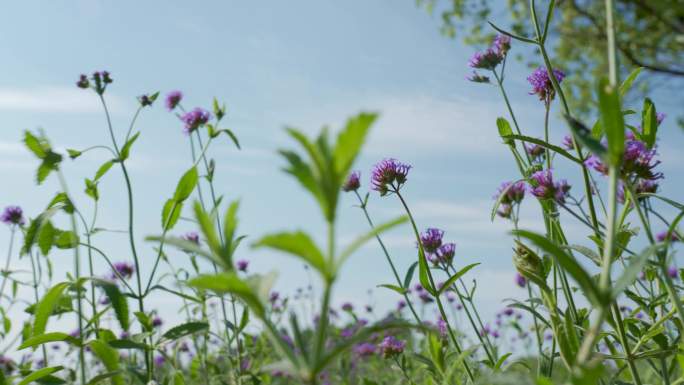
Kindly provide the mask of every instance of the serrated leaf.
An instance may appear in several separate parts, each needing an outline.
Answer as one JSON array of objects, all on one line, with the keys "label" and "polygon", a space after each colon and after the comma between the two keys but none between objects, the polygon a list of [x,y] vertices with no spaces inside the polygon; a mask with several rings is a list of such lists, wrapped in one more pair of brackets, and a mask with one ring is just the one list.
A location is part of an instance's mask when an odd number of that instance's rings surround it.
[{"label": "serrated leaf", "polygon": [[[97,340],[93,340],[88,343],[88,345],[93,353],[104,365],[109,372],[119,372],[119,354],[117,350],[109,346],[106,341]],[[117,373],[111,377],[113,384],[118,385],[125,385],[123,377],[121,373]]]},{"label": "serrated leaf", "polygon": [[35,316],[32,335],[37,336],[43,334],[45,331],[48,319],[59,303],[64,291],[70,286],[70,282],[63,282],[55,285],[50,289],[47,292],[43,297],[41,301],[36,305]]},{"label": "serrated leaf", "polygon": [[101,288],[104,292],[116,314],[116,317],[122,329],[126,331],[129,329],[129,309],[126,297],[121,292],[117,285],[107,280],[99,279],[93,279],[94,284]]}]

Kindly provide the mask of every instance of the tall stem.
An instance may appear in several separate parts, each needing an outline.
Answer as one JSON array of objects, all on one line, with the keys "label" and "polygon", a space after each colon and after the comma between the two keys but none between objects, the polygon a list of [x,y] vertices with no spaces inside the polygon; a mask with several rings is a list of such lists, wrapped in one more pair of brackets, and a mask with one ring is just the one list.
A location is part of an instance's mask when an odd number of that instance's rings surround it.
[{"label": "tall stem", "polygon": [[0,287],[0,300],[2,300],[2,296],[4,292],[4,289],[9,278],[9,272],[10,262],[12,255],[14,241],[16,230],[16,225],[12,225],[10,231],[10,239],[9,243],[7,256],[3,272],[3,281]]}]

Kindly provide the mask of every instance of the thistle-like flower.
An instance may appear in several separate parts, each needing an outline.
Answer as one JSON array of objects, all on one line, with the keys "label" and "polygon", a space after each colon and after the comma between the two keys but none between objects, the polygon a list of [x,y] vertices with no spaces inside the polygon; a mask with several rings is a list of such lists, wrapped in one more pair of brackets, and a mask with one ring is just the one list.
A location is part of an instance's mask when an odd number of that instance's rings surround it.
[{"label": "thistle-like flower", "polygon": [[392,358],[402,354],[406,346],[406,342],[400,340],[393,336],[386,336],[382,341],[379,346],[380,351],[384,359],[385,358]]},{"label": "thistle-like flower", "polygon": [[371,180],[372,188],[383,196],[390,192],[397,192],[403,185],[406,182],[408,173],[412,166],[400,162],[392,158],[388,158],[376,164],[372,172]]},{"label": "thistle-like flower", "polygon": [[189,232],[185,234],[181,237],[181,238],[186,241],[194,243],[199,245],[199,234],[196,232]]},{"label": "thistle-like flower", "polygon": [[185,125],[185,132],[189,134],[205,124],[211,119],[211,115],[208,111],[198,107],[188,112],[181,116],[181,119]]},{"label": "thistle-like flower", "polygon": [[492,45],[495,50],[500,57],[503,58],[506,56],[511,47],[511,37],[503,34],[498,34],[494,39]]},{"label": "thistle-like flower", "polygon": [[113,268],[115,272],[112,272],[111,276],[113,280],[119,277],[119,276],[125,279],[130,279],[133,275],[135,271],[135,267],[131,264],[127,262],[117,262],[113,264]]},{"label": "thistle-like flower", "polygon": [[165,99],[165,104],[166,108],[170,111],[174,110],[182,100],[183,99],[183,95],[181,91],[175,90],[168,93]]},{"label": "thistle-like flower", "polygon": [[476,52],[471,58],[468,63],[470,67],[477,69],[481,69],[492,70],[498,66],[502,62],[503,58],[494,48],[489,48],[484,51],[480,52]]},{"label": "thistle-like flower", "polygon": [[249,261],[245,260],[238,260],[236,263],[237,270],[243,272],[247,272]]},{"label": "thistle-like flower", "polygon": [[561,204],[564,203],[569,191],[571,187],[565,179],[557,182],[553,180],[552,170],[548,169],[546,170],[541,170],[534,173],[530,178],[530,192],[535,196],[541,199],[549,199]]},{"label": "thistle-like flower", "polygon": [[342,190],[346,192],[357,191],[360,187],[360,171],[353,171],[348,177],[343,186],[342,185]]},{"label": "thistle-like flower", "polygon": [[[534,89],[529,93],[538,95],[539,99],[547,104],[551,102],[555,95],[555,91],[547,70],[545,67],[538,67],[527,79]],[[555,68],[553,72],[556,79],[559,84],[561,83],[565,76],[564,72]]]},{"label": "thistle-like flower", "polygon": [[8,206],[7,205],[0,216],[0,221],[6,224],[11,225],[17,225],[22,226],[25,224],[25,220],[23,216],[23,210],[18,206]]},{"label": "thistle-like flower", "polygon": [[442,246],[442,242],[444,231],[439,229],[433,228],[428,228],[426,231],[420,234],[420,241],[424,251],[427,253],[432,254],[436,253],[439,247]]}]

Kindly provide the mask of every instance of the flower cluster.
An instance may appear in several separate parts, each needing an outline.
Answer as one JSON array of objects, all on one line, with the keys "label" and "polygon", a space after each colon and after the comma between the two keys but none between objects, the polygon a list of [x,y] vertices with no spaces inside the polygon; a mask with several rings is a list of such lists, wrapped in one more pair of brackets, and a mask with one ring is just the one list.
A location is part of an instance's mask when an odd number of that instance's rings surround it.
[{"label": "flower cluster", "polygon": [[[450,264],[455,254],[456,245],[453,243],[443,243],[443,239],[444,231],[436,228],[428,228],[427,230],[420,234],[420,242],[423,249],[426,254],[426,258],[435,265],[442,263],[443,264]],[[419,291],[417,287],[417,289],[420,293],[422,286]]]},{"label": "flower cluster", "polygon": [[503,218],[510,218],[513,211],[513,207],[521,203],[525,195],[526,188],[524,182],[520,181],[516,182],[503,182],[492,199],[500,200],[500,205],[497,214]]},{"label": "flower cluster", "polygon": [[408,173],[412,166],[400,162],[392,158],[388,158],[375,165],[375,166],[372,172],[371,180],[372,188],[383,196],[390,192],[397,192],[406,181]]},{"label": "flower cluster", "polygon": [[[480,52],[476,52],[469,60],[468,64],[472,69],[494,70],[505,58],[511,47],[511,38],[506,35],[497,35],[494,39],[490,47]],[[468,75],[467,80],[479,83],[489,83],[489,77],[478,74],[475,70],[469,77]]]},{"label": "flower cluster", "polygon": [[561,204],[564,203],[569,191],[571,187],[566,180],[554,181],[552,171],[548,169],[546,170],[541,170],[534,173],[530,178],[530,192],[535,196],[541,199],[549,199]]},{"label": "flower cluster", "polygon": [[198,107],[197,107],[192,110],[182,115],[181,119],[185,125],[184,129],[187,134],[191,133],[201,126],[205,124],[211,119],[211,115],[208,111]]},{"label": "flower cluster", "polygon": [[403,353],[407,342],[400,340],[393,336],[386,336],[379,345],[379,348],[383,358],[393,358]]},{"label": "flower cluster", "polygon": [[22,226],[25,224],[25,220],[23,216],[23,210],[18,206],[7,206],[0,215],[0,221],[6,224],[11,225],[17,225]]},{"label": "flower cluster", "polygon": [[[534,89],[529,93],[538,95],[539,99],[547,104],[551,102],[555,96],[555,91],[547,70],[545,67],[538,67],[527,79]],[[565,77],[565,73],[562,71],[557,69],[553,69],[553,73],[559,85]]]},{"label": "flower cluster", "polygon": [[78,81],[76,83],[77,87],[84,89],[93,88],[97,93],[101,95],[105,92],[107,85],[113,82],[109,72],[105,71],[97,71],[92,74],[90,78],[86,74],[81,74]]},{"label": "flower cluster", "polygon": [[525,150],[530,157],[533,162],[541,163],[544,161],[546,153],[546,149],[540,145],[531,143],[529,144],[524,144]]}]

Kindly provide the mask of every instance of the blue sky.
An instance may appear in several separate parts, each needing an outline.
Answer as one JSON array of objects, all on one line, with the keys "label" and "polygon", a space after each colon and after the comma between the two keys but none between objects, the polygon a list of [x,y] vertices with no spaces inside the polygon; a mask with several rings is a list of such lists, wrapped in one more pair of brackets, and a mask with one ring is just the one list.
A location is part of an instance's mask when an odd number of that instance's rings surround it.
[{"label": "blue sky", "polygon": [[[217,160],[216,185],[226,200],[241,199],[241,230],[252,239],[277,230],[301,228],[322,237],[322,221],[316,206],[297,184],[279,170],[283,164],[275,149],[294,145],[281,130],[286,124],[313,133],[326,124],[337,130],[347,117],[364,110],[381,113],[357,166],[367,186],[370,167],[384,157],[395,157],[413,165],[405,192],[421,227],[443,227],[449,240],[458,243],[457,264],[482,262],[473,275],[479,282],[478,298],[489,312],[501,306],[502,299],[524,294],[514,286],[507,222],[489,222],[493,193],[501,181],[517,178],[517,172],[506,148],[500,144],[494,123],[497,116],[508,116],[495,88],[466,82],[467,60],[474,49],[439,35],[439,19],[417,8],[414,1],[307,1],[293,2],[245,2],[229,1],[175,2],[159,1],[110,3],[99,1],[8,3],[0,17],[0,44],[4,49],[0,88],[0,171],[4,181],[0,204],[20,204],[33,216],[47,204],[58,188],[54,179],[37,188],[32,180],[36,163],[20,145],[22,129],[43,127],[56,147],[80,149],[108,141],[104,118],[95,95],[73,86],[79,73],[107,69],[115,80],[107,94],[119,136],[123,136],[136,105],[134,97],[145,92],[183,90],[186,107],[210,105],[213,95],[228,105],[227,125],[239,136],[244,148],[238,152],[225,138],[212,146],[211,155]],[[164,200],[172,194],[177,179],[190,165],[189,145],[178,120],[159,105],[141,115],[136,129],[143,131],[129,160],[135,192],[137,237],[145,271],[153,264],[154,252],[143,236],[160,233],[160,213]],[[397,296],[375,286],[392,280],[381,252],[373,243],[354,256],[343,271],[335,296],[337,303],[350,300],[360,305],[368,300],[367,290],[374,289],[372,302],[379,308],[393,307]],[[528,95],[527,68],[511,62],[506,82],[524,131],[540,135],[544,109],[535,97]],[[309,281],[301,264],[289,257],[243,248],[238,257],[250,260],[252,271],[280,271],[277,287],[289,294]],[[682,197],[682,134],[671,119],[664,124],[660,151],[666,178],[662,193],[676,199]],[[112,169],[101,185],[100,227],[124,229],[126,221],[122,179],[118,169]],[[63,166],[78,202],[89,213],[91,205],[82,193],[84,177],[90,177],[107,156],[93,152]],[[340,206],[340,239],[347,242],[368,229],[351,196],[345,196]],[[386,238],[402,272],[416,257],[408,226],[389,233]],[[402,214],[397,201],[372,194],[370,209],[376,222]],[[94,240],[118,260],[129,259],[124,235],[103,233]],[[658,108],[675,116],[682,100],[666,93],[653,95]],[[535,205],[529,200],[523,211],[525,228],[540,229]],[[69,254],[55,254],[56,280],[63,278],[71,263]],[[170,317],[176,312],[174,300],[157,296],[155,306]],[[567,232],[581,244],[589,233],[572,221]],[[551,135],[559,142],[566,131],[565,124],[554,118]],[[174,263],[185,264],[185,256],[173,252]],[[567,168],[567,179],[577,181],[578,172]],[[179,233],[192,229],[186,222],[177,228]]]}]

